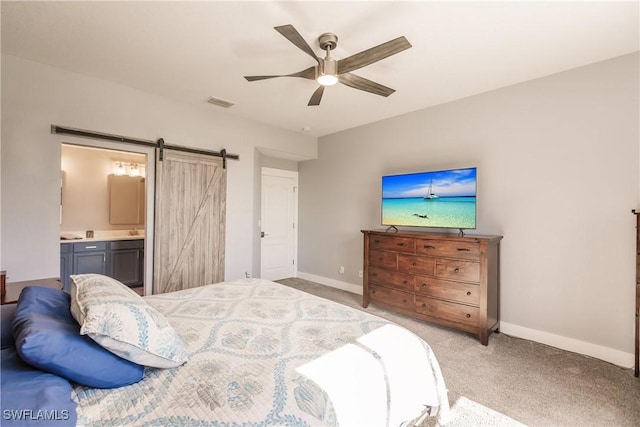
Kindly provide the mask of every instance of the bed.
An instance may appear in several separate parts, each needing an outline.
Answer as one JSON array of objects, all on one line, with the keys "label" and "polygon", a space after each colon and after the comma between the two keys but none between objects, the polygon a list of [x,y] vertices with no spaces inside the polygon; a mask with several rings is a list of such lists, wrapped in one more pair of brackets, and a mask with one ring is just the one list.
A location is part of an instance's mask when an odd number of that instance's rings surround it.
[{"label": "bed", "polygon": [[427,416],[447,416],[449,408],[445,385],[438,363],[430,347],[413,333],[381,318],[303,292],[274,282],[258,279],[244,279],[143,298],[144,303],[163,315],[182,341],[186,356],[176,368],[145,367],[142,379],[132,384],[114,388],[98,388],[72,384],[71,398],[77,403],[77,425],[98,426],[271,426],[275,425],[304,426],[330,425],[353,426],[396,426],[420,424]]}]

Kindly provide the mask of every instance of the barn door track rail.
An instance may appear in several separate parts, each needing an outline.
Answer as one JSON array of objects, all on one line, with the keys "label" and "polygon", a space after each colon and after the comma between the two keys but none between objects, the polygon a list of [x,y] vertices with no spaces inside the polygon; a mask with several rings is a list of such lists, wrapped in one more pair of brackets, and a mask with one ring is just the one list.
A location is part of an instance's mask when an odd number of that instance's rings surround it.
[{"label": "barn door track rail", "polygon": [[51,134],[57,134],[68,135],[94,139],[116,142],[132,144],[155,148],[159,150],[159,160],[163,161],[163,151],[167,149],[184,152],[207,155],[217,157],[222,157],[223,161],[223,168],[226,168],[226,159],[239,160],[239,155],[227,153],[225,148],[220,151],[212,151],[187,147],[170,144],[166,144],[163,138],[159,138],[157,141],[140,139],[94,131],[71,128],[55,125],[51,125]]}]

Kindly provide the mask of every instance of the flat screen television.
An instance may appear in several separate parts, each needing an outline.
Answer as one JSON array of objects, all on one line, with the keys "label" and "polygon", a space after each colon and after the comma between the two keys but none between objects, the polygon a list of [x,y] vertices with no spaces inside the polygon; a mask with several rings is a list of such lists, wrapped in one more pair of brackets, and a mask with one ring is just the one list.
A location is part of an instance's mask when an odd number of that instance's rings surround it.
[{"label": "flat screen television", "polygon": [[382,225],[391,226],[409,226],[466,229],[476,229],[476,194],[477,186],[476,167],[472,168],[456,169],[384,176],[382,178]]}]

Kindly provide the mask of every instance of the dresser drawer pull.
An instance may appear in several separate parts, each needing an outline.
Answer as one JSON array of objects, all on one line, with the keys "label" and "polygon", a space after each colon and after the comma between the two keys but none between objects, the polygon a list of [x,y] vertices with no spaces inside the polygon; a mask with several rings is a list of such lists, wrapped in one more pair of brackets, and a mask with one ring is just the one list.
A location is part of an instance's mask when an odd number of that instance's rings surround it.
[{"label": "dresser drawer pull", "polygon": [[424,245],[423,248],[426,249],[437,249],[434,246],[430,245]]},{"label": "dresser drawer pull", "polygon": [[426,304],[424,302],[422,305],[422,308],[426,308]]},{"label": "dresser drawer pull", "polygon": [[95,249],[98,247],[94,245],[92,246],[85,246],[85,249]]},{"label": "dresser drawer pull", "polygon": [[403,280],[403,284],[407,284],[409,282],[407,280]]},{"label": "dresser drawer pull", "polygon": [[376,293],[376,290],[372,290],[371,293],[374,294]]},{"label": "dresser drawer pull", "polygon": [[406,243],[402,242],[400,242],[396,244],[398,245],[396,246],[402,247],[406,246]]},{"label": "dresser drawer pull", "polygon": [[373,240],[375,241],[373,242],[378,244],[382,242],[379,240]]},{"label": "dresser drawer pull", "polygon": [[466,296],[470,296],[471,294],[471,293],[469,290],[466,294],[468,295]]},{"label": "dresser drawer pull", "polygon": [[418,263],[414,262],[413,261],[412,266],[416,267],[414,266],[417,266],[417,264]]},{"label": "dresser drawer pull", "polygon": [[470,314],[466,314],[466,318],[470,318],[472,316]]},{"label": "dresser drawer pull", "polygon": [[453,271],[456,273],[458,273],[460,271],[458,267],[456,267]]},{"label": "dresser drawer pull", "polygon": [[421,287],[423,288],[427,288],[425,287],[427,286],[424,282]]},{"label": "dresser drawer pull", "polygon": [[406,303],[408,301],[405,299],[403,299],[403,303]]},{"label": "dresser drawer pull", "polygon": [[471,250],[467,248],[457,248],[457,251],[465,252],[469,252]]}]

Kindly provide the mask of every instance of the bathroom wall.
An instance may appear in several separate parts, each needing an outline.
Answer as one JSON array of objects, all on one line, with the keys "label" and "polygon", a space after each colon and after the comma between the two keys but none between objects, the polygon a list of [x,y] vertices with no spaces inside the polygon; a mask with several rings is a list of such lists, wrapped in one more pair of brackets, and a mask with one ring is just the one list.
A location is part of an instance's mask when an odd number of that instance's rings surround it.
[{"label": "bathroom wall", "polygon": [[140,154],[92,148],[63,144],[61,153],[62,189],[62,213],[61,232],[70,232],[92,230],[118,230],[144,227],[144,218],[140,224],[122,225],[111,225],[109,221],[109,196],[108,175],[114,173],[113,166],[114,162],[146,164],[146,156]]}]

